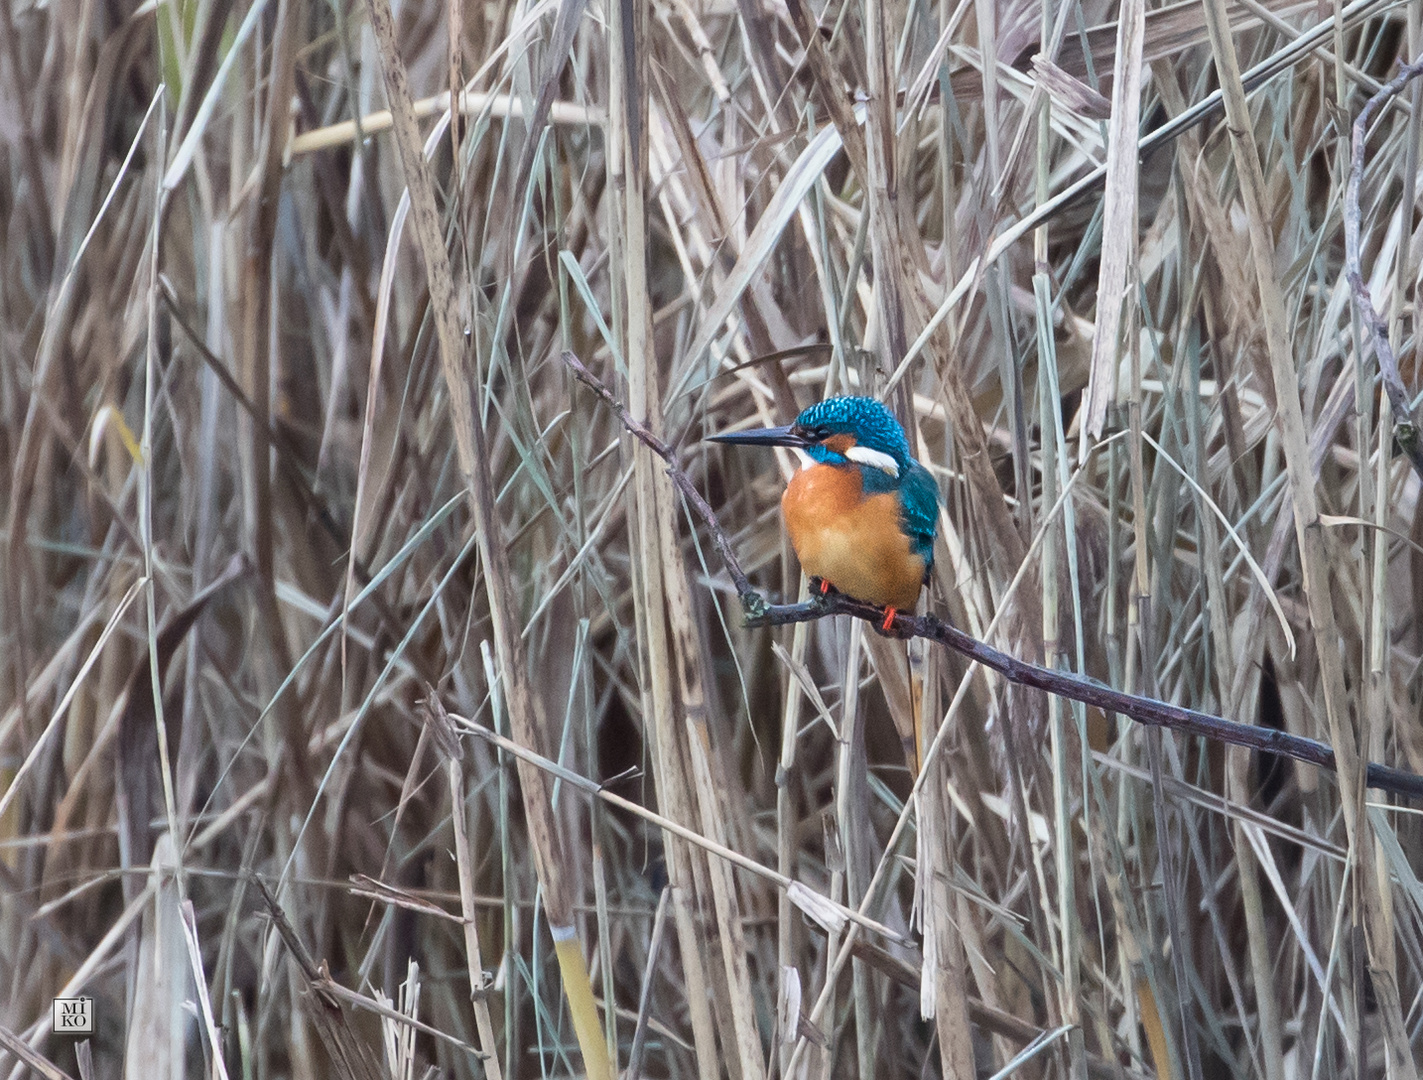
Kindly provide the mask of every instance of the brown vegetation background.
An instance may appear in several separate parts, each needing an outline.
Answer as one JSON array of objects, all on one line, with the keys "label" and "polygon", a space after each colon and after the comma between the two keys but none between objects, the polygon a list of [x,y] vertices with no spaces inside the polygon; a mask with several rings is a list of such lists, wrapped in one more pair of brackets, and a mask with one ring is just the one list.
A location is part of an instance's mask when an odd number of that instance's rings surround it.
[{"label": "brown vegetation background", "polygon": [[[0,1076],[140,1077],[733,1077],[1411,1077],[1423,1010],[1423,896],[1417,811],[1362,788],[1362,760],[1422,771],[1423,527],[1418,490],[1344,275],[1350,122],[1423,42],[1417,2],[996,0],[422,3],[211,0],[0,2]],[[705,445],[710,432],[780,423],[829,393],[872,393],[892,403],[945,498],[928,609],[1007,652],[1132,691],[1331,742],[1340,775],[1158,732],[1005,684],[943,652],[887,640],[849,619],[750,631],[704,527],[686,514],[661,465],[560,362],[571,350],[672,444],[767,594],[793,600],[805,588],[776,513],[791,458]],[[1363,276],[1415,394],[1420,96],[1415,82],[1376,115],[1358,204]],[[49,1031],[59,994],[92,997],[97,1026],[87,1041]]]}]

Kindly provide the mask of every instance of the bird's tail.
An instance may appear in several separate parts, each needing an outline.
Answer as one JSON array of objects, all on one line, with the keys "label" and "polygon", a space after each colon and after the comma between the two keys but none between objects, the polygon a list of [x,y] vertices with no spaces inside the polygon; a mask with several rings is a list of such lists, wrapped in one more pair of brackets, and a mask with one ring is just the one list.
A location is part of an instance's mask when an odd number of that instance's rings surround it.
[{"label": "bird's tail", "polygon": [[906,643],[906,660],[909,671],[909,678],[911,694],[913,751],[907,758],[912,780],[917,781],[923,765],[923,755],[925,746],[923,724],[924,688],[924,656],[921,642],[911,641]]}]

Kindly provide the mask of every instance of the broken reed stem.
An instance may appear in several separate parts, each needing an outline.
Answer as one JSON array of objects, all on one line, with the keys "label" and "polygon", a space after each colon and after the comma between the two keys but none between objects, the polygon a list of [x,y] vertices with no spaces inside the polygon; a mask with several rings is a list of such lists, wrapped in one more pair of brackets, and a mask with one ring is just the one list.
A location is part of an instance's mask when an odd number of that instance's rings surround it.
[{"label": "broken reed stem", "polygon": [[[1274,753],[1337,773],[1334,748],[1322,742],[1279,730],[1231,721],[1221,717],[1143,696],[1122,692],[1089,677],[1048,669],[1002,652],[931,615],[915,616],[897,614],[892,624],[893,635],[906,638],[917,637],[933,641],[985,666],[1011,682],[1113,712],[1149,726],[1157,726],[1263,752]],[[883,624],[884,610],[834,592],[799,604],[772,605],[751,586],[714,512],[677,464],[673,449],[632,418],[607,388],[569,351],[562,356],[577,378],[611,406],[627,430],[665,460],[672,481],[687,496],[689,505],[707,526],[741,598],[748,626],[788,625],[843,614]],[[1369,762],[1366,773],[1367,787],[1423,801],[1423,775]]]},{"label": "broken reed stem", "polygon": [[437,746],[447,759],[460,900],[467,969],[480,1049],[485,1056],[483,1063],[487,1080],[503,1080],[496,1046],[496,1039],[487,997],[488,984],[485,976],[478,930],[474,882],[474,867],[466,818],[467,789],[463,769],[462,750],[444,707],[432,690],[427,690],[426,719]]},{"label": "broken reed stem", "polygon": [[[386,131],[393,127],[394,121],[390,110],[375,110],[358,120],[345,120],[293,136],[287,147],[287,156],[292,158],[335,147],[344,146]],[[469,117],[509,118],[519,120],[524,118],[523,101],[514,95],[462,90],[458,96],[458,115]],[[606,120],[599,110],[572,102],[556,101],[551,104],[548,120],[555,124],[576,127],[601,127]],[[413,106],[417,120],[438,116],[450,110],[451,95],[449,90],[415,101]]]},{"label": "broken reed stem", "polygon": [[[1399,73],[1364,105],[1352,126],[1350,167],[1345,194],[1344,218],[1345,240],[1345,274],[1356,310],[1372,341],[1383,384],[1392,408],[1394,437],[1419,476],[1423,478],[1423,436],[1414,420],[1408,394],[1402,383],[1395,354],[1389,342],[1387,325],[1374,307],[1362,272],[1360,245],[1361,218],[1360,199],[1368,127],[1375,114],[1413,79],[1423,73],[1423,57],[1413,63],[1402,67]],[[1359,401],[1356,407],[1362,410],[1367,406]]]}]

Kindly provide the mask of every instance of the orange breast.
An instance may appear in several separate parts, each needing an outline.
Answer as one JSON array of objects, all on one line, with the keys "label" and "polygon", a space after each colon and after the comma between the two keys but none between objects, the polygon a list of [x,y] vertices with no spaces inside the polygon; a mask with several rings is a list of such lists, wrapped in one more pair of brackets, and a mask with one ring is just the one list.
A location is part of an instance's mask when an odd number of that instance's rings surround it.
[{"label": "orange breast", "polygon": [[920,593],[925,568],[923,559],[912,552],[909,540],[900,527],[898,499],[892,492],[864,496],[858,468],[813,464],[794,476],[781,501],[785,526],[805,572],[829,582],[834,588],[858,600],[912,611]]}]

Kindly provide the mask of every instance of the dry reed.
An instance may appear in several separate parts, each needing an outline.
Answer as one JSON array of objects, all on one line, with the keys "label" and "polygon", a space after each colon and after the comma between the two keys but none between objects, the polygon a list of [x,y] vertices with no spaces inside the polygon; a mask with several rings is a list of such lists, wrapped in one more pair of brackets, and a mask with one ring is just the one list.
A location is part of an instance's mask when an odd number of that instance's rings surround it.
[{"label": "dry reed", "polygon": [[[495,6],[187,0],[119,8],[0,3],[0,614],[0,1076],[513,1077],[1412,1077],[1423,1005],[1423,824],[1402,794],[1423,770],[1423,511],[1417,460],[1420,109],[1423,8],[1386,1],[1215,0],[1164,5],[1008,0],[778,5],[568,0]],[[888,640],[846,614],[781,625],[806,589],[774,509],[790,458],[708,449],[700,437],[738,425],[780,423],[829,393],[875,393],[895,407],[945,497],[926,619],[900,621],[938,642]],[[644,444],[559,358],[576,354],[655,440]],[[51,1026],[56,996],[92,998],[95,1030],[80,1040]],[[1298,760],[1220,743],[1210,715],[1242,723]],[[1146,728],[1111,689],[1166,701]]]}]

